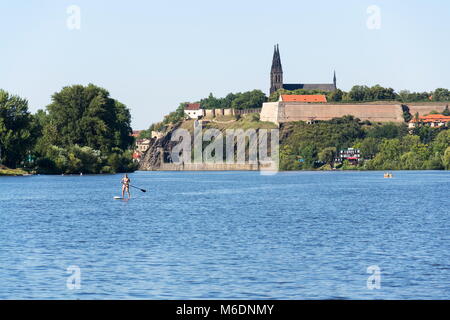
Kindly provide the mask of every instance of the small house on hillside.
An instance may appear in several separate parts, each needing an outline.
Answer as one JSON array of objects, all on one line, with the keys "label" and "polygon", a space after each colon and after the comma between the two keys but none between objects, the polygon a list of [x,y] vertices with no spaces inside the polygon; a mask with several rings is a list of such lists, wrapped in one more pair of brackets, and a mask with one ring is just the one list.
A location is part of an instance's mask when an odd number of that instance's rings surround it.
[{"label": "small house on hillside", "polygon": [[189,118],[194,119],[199,119],[204,116],[204,111],[201,107],[200,103],[190,103],[185,106],[184,112]]},{"label": "small house on hillside", "polygon": [[416,119],[415,116],[409,123],[409,128],[413,128],[417,126],[419,126],[423,124],[427,125],[431,127],[439,127],[447,125],[448,122],[450,122],[450,116],[446,116],[441,114],[430,114],[425,116],[421,116]]},{"label": "small house on hillside", "polygon": [[350,164],[355,165],[357,165],[361,159],[361,154],[359,149],[349,148],[345,149],[343,149],[339,151],[340,152],[336,155],[335,162],[337,163],[341,163],[345,160],[347,160]]}]

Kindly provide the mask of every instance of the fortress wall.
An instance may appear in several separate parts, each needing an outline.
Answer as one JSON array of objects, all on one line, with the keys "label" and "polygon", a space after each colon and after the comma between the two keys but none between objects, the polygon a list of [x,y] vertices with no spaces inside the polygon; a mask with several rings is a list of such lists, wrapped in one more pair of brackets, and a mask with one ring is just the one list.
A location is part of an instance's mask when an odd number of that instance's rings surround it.
[{"label": "fortress wall", "polygon": [[335,117],[341,117],[347,115],[351,115],[362,120],[367,120],[375,122],[404,122],[401,105],[370,105],[366,104],[346,105],[318,104],[302,104],[284,103],[284,122],[295,121],[301,120],[305,121],[313,119],[316,120],[329,120]]},{"label": "fortress wall", "polygon": [[432,111],[442,112],[445,108],[445,104],[439,105],[412,105],[406,104],[408,105],[410,114],[414,116],[418,111],[420,117],[421,116],[428,114]]},{"label": "fortress wall", "polygon": [[213,109],[205,109],[205,117],[210,118],[214,118],[215,116],[215,110]]},{"label": "fortress wall", "polygon": [[266,121],[276,123],[278,123],[278,116],[279,102],[266,102],[268,103],[263,103],[263,106],[260,115],[260,120],[262,121]]},{"label": "fortress wall", "polygon": [[362,120],[368,120],[374,122],[404,122],[403,112],[400,104],[323,104],[307,104],[299,102],[277,102],[275,103],[264,103],[261,113],[261,120],[277,123],[297,121],[320,120],[329,120],[336,117],[341,117],[347,115],[351,115]]}]

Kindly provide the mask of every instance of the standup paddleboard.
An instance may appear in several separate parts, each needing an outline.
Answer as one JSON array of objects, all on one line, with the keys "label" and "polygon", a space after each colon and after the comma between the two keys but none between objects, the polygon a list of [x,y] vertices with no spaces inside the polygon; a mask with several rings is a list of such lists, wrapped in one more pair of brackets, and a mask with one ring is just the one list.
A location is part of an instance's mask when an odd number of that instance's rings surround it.
[{"label": "standup paddleboard", "polygon": [[118,197],[120,196],[115,196],[114,199],[117,200],[123,200],[126,198]]}]

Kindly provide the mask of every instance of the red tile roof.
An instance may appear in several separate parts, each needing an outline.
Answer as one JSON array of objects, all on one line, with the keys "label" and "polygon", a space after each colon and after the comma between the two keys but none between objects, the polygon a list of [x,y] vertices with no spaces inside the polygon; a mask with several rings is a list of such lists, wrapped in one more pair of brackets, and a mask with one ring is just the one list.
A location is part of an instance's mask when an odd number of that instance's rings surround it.
[{"label": "red tile roof", "polygon": [[136,137],[138,137],[140,134],[142,130],[133,130],[131,136]]},{"label": "red tile roof", "polygon": [[140,153],[136,152],[134,152],[132,156],[133,159],[140,159],[141,157]]},{"label": "red tile roof", "polygon": [[185,108],[185,110],[198,110],[202,107],[200,107],[200,103],[190,103],[192,104],[187,104]]},{"label": "red tile roof", "polygon": [[319,102],[324,103],[328,102],[325,95],[281,95],[281,100],[285,102],[310,102],[308,103],[314,102]]},{"label": "red tile roof", "polygon": [[[420,116],[418,120],[418,122],[450,122],[450,116],[446,116],[439,114],[429,114],[431,115],[424,116]],[[415,118],[414,118],[409,122],[417,122]]]}]

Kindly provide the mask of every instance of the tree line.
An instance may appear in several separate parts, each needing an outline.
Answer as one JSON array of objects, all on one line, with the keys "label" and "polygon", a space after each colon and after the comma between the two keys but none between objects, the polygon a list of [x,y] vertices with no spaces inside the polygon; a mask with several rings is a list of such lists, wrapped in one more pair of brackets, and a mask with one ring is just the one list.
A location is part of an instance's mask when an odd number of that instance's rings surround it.
[{"label": "tree line", "polygon": [[[302,121],[283,125],[280,136],[285,138],[281,140],[280,151],[280,166],[282,170],[302,170],[339,168],[348,169],[381,170],[401,170],[450,169],[450,131],[447,126],[435,128],[423,126],[409,130],[406,124],[387,123],[383,124],[374,124],[367,121],[362,122],[351,115],[313,124],[307,124]],[[349,164],[346,160],[342,163],[334,161],[338,156],[339,151],[348,148],[354,148],[359,149],[363,160],[355,166]]]},{"label": "tree line", "polygon": [[[252,90],[252,91],[233,93],[228,93],[225,97],[219,98],[210,93],[208,97],[199,100],[193,103],[199,103],[203,109],[229,109],[229,108],[242,110],[243,109],[249,109],[262,108],[262,104],[267,101],[267,96],[260,90]],[[161,122],[151,124],[149,129],[141,131],[139,138],[150,138],[151,131],[164,131],[168,128],[170,124],[174,124],[182,121],[185,117],[184,109],[189,102],[181,102],[176,110],[166,115]]]},{"label": "tree line", "polygon": [[359,103],[363,102],[380,101],[396,101],[404,103],[413,102],[450,102],[450,92],[448,89],[440,88],[430,92],[411,92],[407,90],[402,90],[397,93],[393,88],[385,88],[379,85],[377,85],[370,87],[363,85],[354,85],[348,93],[340,89],[330,92],[318,90],[310,90],[300,89],[289,91],[290,90],[281,89],[271,94],[268,100],[271,101],[278,101],[280,94],[326,94],[328,102],[355,102]]},{"label": "tree line", "polygon": [[[354,85],[349,92],[338,89],[331,92],[318,90],[308,90],[304,89],[290,90],[280,89],[272,94],[268,97],[260,90],[255,90],[244,92],[230,93],[223,97],[216,97],[211,93],[206,97],[197,101],[203,109],[225,109],[229,108],[238,109],[245,109],[262,108],[262,104],[268,101],[273,102],[278,100],[281,94],[296,94],[301,95],[322,94],[327,95],[327,102],[348,103],[361,103],[375,101],[395,101],[404,103],[411,102],[446,102],[450,101],[450,92],[448,89],[440,88],[430,92],[411,92],[407,90],[403,90],[397,93],[393,88],[385,88],[379,85],[370,87],[363,85]],[[172,112],[165,116],[161,122],[153,123],[148,130],[143,130],[139,138],[149,138],[152,131],[164,131],[172,124],[178,123],[185,118],[184,109],[189,102],[183,102]],[[405,112],[405,120],[409,121],[413,115],[409,115],[407,109]]]},{"label": "tree line", "polygon": [[51,96],[51,104],[33,114],[29,112],[27,100],[0,89],[0,162],[9,168],[23,167],[38,173],[110,173],[130,171],[135,170],[135,165],[132,161],[132,148],[134,140],[132,135],[130,110],[122,103],[112,98],[107,90],[94,85],[90,84],[86,86],[78,85],[68,86]]}]

